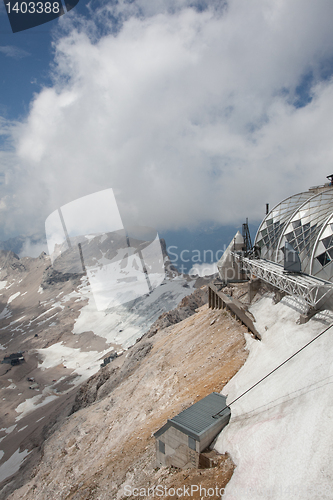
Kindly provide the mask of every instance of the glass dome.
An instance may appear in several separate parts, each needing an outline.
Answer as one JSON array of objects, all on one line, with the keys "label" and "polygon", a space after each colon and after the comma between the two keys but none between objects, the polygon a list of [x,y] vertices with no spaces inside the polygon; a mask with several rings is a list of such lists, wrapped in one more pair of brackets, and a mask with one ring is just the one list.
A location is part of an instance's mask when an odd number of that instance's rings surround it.
[{"label": "glass dome", "polygon": [[261,258],[280,264],[283,264],[285,242],[289,243],[299,254],[302,272],[327,280],[333,281],[333,188],[325,188],[318,192],[310,191],[294,195],[281,202],[268,213],[259,228],[255,240],[255,246],[259,247]]}]

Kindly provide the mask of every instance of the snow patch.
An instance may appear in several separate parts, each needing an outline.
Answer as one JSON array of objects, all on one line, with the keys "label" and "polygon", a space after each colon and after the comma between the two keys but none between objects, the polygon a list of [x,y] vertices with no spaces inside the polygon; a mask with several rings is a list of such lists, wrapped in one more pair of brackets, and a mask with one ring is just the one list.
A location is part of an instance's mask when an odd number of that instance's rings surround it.
[{"label": "snow patch", "polygon": [[7,302],[7,304],[9,304],[19,296],[21,292],[18,292],[10,296]]},{"label": "snow patch", "polygon": [[19,404],[15,410],[16,412],[22,414],[15,418],[15,421],[18,421],[28,414],[34,411],[38,408],[42,407],[46,405],[53,400],[57,399],[57,395],[49,395],[49,391],[48,388],[45,388],[42,394],[37,395],[32,398],[27,399],[23,402]]},{"label": "snow patch", "polygon": [[0,290],[6,287],[7,283],[7,281],[0,281]]},{"label": "snow patch", "polygon": [[[50,312],[51,310],[56,308],[59,307],[62,309],[65,307],[61,305],[60,302],[58,302],[54,304],[49,308],[51,309],[48,309],[42,313],[37,317],[30,321],[29,325],[28,326],[32,325],[31,324],[39,319]],[[54,316],[59,313],[57,312],[51,317],[55,317]]]},{"label": "snow patch", "polygon": [[26,450],[20,452],[18,448],[15,453],[5,462],[0,466],[0,482],[6,479],[11,476],[18,471],[23,462],[29,453],[31,453]]},{"label": "snow patch", "polygon": [[17,387],[12,381],[12,379],[8,379],[10,380],[8,381],[12,383],[10,385],[5,388],[7,389],[15,389]]},{"label": "snow patch", "polygon": [[75,383],[80,383],[94,374],[100,369],[101,359],[104,355],[108,353],[110,349],[101,352],[95,351],[83,352],[78,348],[73,348],[65,346],[60,342],[46,348],[37,350],[43,361],[37,366],[43,370],[53,368],[61,364],[66,368],[71,369],[80,377]]},{"label": "snow patch", "polygon": [[0,314],[0,319],[5,319],[11,316],[12,316],[12,312],[7,308],[7,305],[2,312]]},{"label": "snow patch", "polygon": [[15,427],[16,429],[16,424],[14,424],[14,425],[8,428],[4,428],[0,429],[0,432],[3,431],[7,434],[9,434],[14,431]]},{"label": "snow patch", "polygon": [[[59,313],[57,311],[55,314],[38,323],[36,324],[39,326],[49,321],[53,318]],[[48,326],[54,325],[57,323],[53,323]]]},{"label": "snow patch", "polygon": [[26,317],[24,316],[20,318],[13,321],[7,326],[4,328],[8,328],[18,322],[24,319]]}]

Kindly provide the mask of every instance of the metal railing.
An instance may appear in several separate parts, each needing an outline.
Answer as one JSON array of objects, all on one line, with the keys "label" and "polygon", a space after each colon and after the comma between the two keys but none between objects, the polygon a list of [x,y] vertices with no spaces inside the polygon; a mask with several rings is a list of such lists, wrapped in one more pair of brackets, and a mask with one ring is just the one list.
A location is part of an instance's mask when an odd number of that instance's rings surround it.
[{"label": "metal railing", "polygon": [[318,305],[324,298],[328,298],[328,295],[333,292],[333,283],[302,273],[289,273],[285,272],[283,267],[277,264],[261,259],[250,259],[239,254],[233,253],[235,259],[240,262],[244,270],[249,274],[257,277],[292,296],[301,297],[311,307],[317,309]]}]

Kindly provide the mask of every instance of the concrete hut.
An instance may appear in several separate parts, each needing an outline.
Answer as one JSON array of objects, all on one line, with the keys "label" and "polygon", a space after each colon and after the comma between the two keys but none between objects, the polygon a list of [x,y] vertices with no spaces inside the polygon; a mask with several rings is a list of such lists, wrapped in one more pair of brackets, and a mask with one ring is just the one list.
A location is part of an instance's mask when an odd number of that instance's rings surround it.
[{"label": "concrete hut", "polygon": [[[230,418],[230,408],[226,406],[226,397],[218,393],[213,392],[177,415],[167,421],[167,423],[154,434],[156,441],[156,452],[157,466],[172,466],[180,468],[198,468],[200,453],[204,451],[214,440],[215,438],[228,423]],[[219,415],[215,415],[222,410],[223,410]]]}]

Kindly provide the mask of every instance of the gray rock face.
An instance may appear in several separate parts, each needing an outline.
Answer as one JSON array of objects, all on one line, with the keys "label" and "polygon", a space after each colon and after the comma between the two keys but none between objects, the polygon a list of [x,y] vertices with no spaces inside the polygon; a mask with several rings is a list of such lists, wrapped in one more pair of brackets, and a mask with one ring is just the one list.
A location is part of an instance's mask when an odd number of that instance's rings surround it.
[{"label": "gray rock face", "polygon": [[26,271],[25,267],[22,263],[17,255],[13,251],[7,250],[0,250],[0,279],[5,279],[11,272],[16,271]]},{"label": "gray rock face", "polygon": [[43,280],[40,286],[44,289],[48,288],[53,285],[59,283],[63,283],[70,280],[73,282],[73,286],[79,285],[81,279],[84,275],[83,273],[79,274],[80,273],[63,273],[55,269],[50,265],[45,271],[43,275]]},{"label": "gray rock face", "polygon": [[163,313],[157,320],[150,328],[146,335],[149,338],[156,334],[159,330],[180,322],[195,313],[196,309],[208,302],[208,296],[207,287],[198,289],[192,294],[184,297],[177,307],[177,308],[167,312]]},{"label": "gray rock face", "polygon": [[130,349],[128,353],[125,361],[121,367],[113,368],[112,363],[103,368],[96,374],[83,384],[76,396],[74,404],[72,408],[71,414],[76,412],[82,408],[86,407],[92,404],[97,400],[102,399],[107,396],[128,377],[133,373],[142,360],[150,351],[152,347],[152,343],[141,340]]}]

